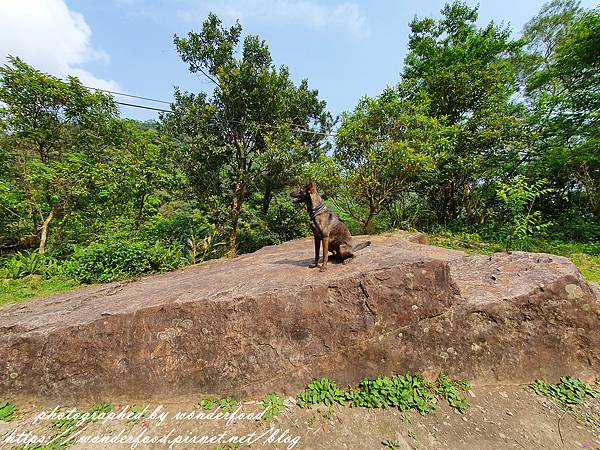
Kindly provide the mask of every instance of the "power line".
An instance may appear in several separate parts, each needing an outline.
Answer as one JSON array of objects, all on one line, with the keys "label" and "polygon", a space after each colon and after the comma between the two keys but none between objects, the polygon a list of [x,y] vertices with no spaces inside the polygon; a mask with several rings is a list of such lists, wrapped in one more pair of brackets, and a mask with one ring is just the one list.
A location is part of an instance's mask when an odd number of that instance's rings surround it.
[{"label": "power line", "polygon": [[138,105],[129,103],[121,102],[115,100],[114,102],[117,104],[127,106],[145,109],[151,110],[168,113],[171,113],[172,111],[164,109],[151,107],[150,106]]},{"label": "power line", "polygon": [[123,93],[104,89],[93,87],[87,86],[83,86],[88,89],[92,89],[117,95],[146,100],[156,102],[158,103],[171,104],[171,102],[151,98],[147,97],[130,94]]},{"label": "power line", "polygon": [[[162,103],[171,105],[171,102],[130,94],[93,87],[87,86],[84,88],[97,90],[108,93],[118,95]],[[293,124],[289,124],[295,131],[308,134],[319,135],[326,137],[333,137],[337,136],[337,132],[329,132],[329,133],[306,129],[304,126]],[[154,107],[118,101],[114,100],[115,103],[120,105],[143,109],[167,113],[171,113],[174,111]],[[282,129],[282,126],[270,125],[259,125],[259,127],[266,128],[270,127]],[[243,122],[227,118],[226,123],[234,123],[241,124]],[[212,118],[212,120],[219,120],[216,118]]]},{"label": "power line", "polygon": [[[325,136],[329,137],[333,137],[337,136],[337,132],[331,132],[329,133],[306,129],[299,125],[290,124],[293,130],[301,133]],[[131,104],[133,103],[120,102],[115,100],[115,103],[121,105],[138,108],[162,112],[168,113],[172,113],[174,111],[158,108],[143,105]],[[261,128],[269,128],[282,129],[286,127],[282,126],[270,125],[263,124],[259,124],[258,127]],[[232,119],[228,119],[224,122],[231,123],[241,124],[244,122]],[[219,119],[215,117],[209,119],[213,121],[218,121]]]}]

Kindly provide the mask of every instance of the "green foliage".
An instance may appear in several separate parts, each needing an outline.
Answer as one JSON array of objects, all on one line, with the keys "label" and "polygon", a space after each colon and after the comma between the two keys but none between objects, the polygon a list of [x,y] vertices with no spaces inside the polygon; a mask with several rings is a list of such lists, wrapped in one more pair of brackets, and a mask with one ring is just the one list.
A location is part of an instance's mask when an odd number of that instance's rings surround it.
[{"label": "green foliage", "polygon": [[382,443],[383,446],[392,450],[397,450],[401,448],[401,446],[400,442],[396,440],[386,439],[387,440],[383,440]]},{"label": "green foliage", "polygon": [[46,254],[41,254],[32,251],[24,252],[19,251],[9,255],[4,261],[1,267],[1,271],[4,277],[15,279],[22,278],[29,275],[38,275],[44,278],[48,278],[63,274],[63,269],[60,261]]},{"label": "green foliage", "polygon": [[198,404],[203,410],[203,411],[207,412],[211,411],[216,404],[217,404],[217,400],[213,399],[207,399],[209,398],[205,399],[201,399],[198,403]]},{"label": "green foliage", "polygon": [[149,273],[171,270],[181,266],[184,262],[181,246],[177,245],[165,246],[157,242],[153,245],[146,242],[113,241],[105,243],[95,243],[76,251],[67,263],[67,269],[71,276],[84,283],[101,282],[111,281]]},{"label": "green foliage", "polygon": [[310,232],[307,223],[307,217],[305,208],[290,201],[289,195],[281,193],[273,197],[266,215],[260,207],[256,206],[260,198],[259,194],[249,200],[243,208],[240,219],[236,247],[239,253],[246,253],[255,251],[267,245],[279,244],[289,240],[307,236]]},{"label": "green foliage", "polygon": [[264,420],[268,421],[279,414],[283,409],[283,400],[275,393],[269,393],[264,396],[261,406],[263,410],[267,410],[262,417]]},{"label": "green foliage", "polygon": [[433,155],[450,145],[453,131],[426,113],[429,106],[428,98],[424,94],[414,101],[406,99],[401,90],[388,88],[378,97],[373,99],[366,97],[362,98],[353,113],[343,115],[343,121],[338,131],[335,154],[343,175],[343,188],[336,198],[336,204],[363,225],[363,232],[372,231],[372,221],[389,203],[395,200],[415,186],[420,179],[427,176],[433,168]]},{"label": "green foliage", "polygon": [[10,402],[0,402],[0,421],[9,422],[15,419],[15,417],[16,405]]},{"label": "green foliage", "polygon": [[226,412],[233,412],[237,409],[238,405],[238,404],[237,400],[236,400],[231,397],[227,397],[220,399],[217,404],[220,408],[221,411]]},{"label": "green foliage", "polygon": [[461,413],[465,412],[469,405],[467,400],[465,397],[461,397],[457,389],[467,391],[471,388],[468,383],[463,381],[451,380],[450,379],[447,374],[442,372],[437,378],[435,392],[437,396],[448,401],[449,405],[457,410]]},{"label": "green foliage", "polygon": [[336,403],[343,405],[344,404],[345,396],[344,391],[338,388],[335,381],[325,378],[313,380],[305,389],[297,395],[297,404],[301,407],[323,403],[328,406],[330,406]]},{"label": "green foliage", "polygon": [[91,93],[73,76],[66,82],[40,72],[29,66],[17,57],[8,57],[8,64],[0,68],[0,120],[4,131],[2,138],[3,157],[7,162],[10,189],[14,191],[14,196],[8,199],[12,208],[2,211],[2,222],[19,226],[28,223],[34,232],[30,238],[36,242],[40,253],[44,253],[50,226],[60,227],[60,220],[75,211],[93,195],[96,176],[103,165],[97,165],[103,155],[98,150],[99,141],[106,134],[108,123],[116,117],[117,108],[112,98],[98,91]]},{"label": "green foliage", "polygon": [[381,377],[374,380],[365,379],[354,389],[347,392],[346,398],[352,406],[358,407],[375,408],[381,408],[396,407],[401,411],[406,411],[412,409],[416,409],[420,414],[424,414],[436,408],[436,400],[432,393],[431,385],[418,374],[412,375],[408,373],[405,375],[397,375],[393,377]]},{"label": "green foliage", "polygon": [[530,38],[533,55],[537,60],[537,70],[526,79],[526,92],[530,99],[531,122],[539,131],[539,136],[526,169],[538,178],[547,178],[556,190],[547,209],[558,217],[572,219],[572,213],[577,210],[576,220],[600,222],[600,159],[597,150],[600,137],[598,125],[600,70],[597,53],[600,29],[600,10],[596,8],[585,11],[577,3],[567,0],[554,0],[543,8],[537,16],[526,25],[525,34]]},{"label": "green foliage", "polygon": [[547,180],[538,180],[530,185],[525,178],[517,178],[509,184],[498,182],[497,197],[502,201],[506,208],[506,220],[504,228],[505,237],[505,247],[507,251],[516,247],[520,249],[526,246],[529,239],[533,234],[544,232],[552,223],[542,221],[542,216],[539,210],[533,210],[534,202],[543,195],[553,191],[551,189],[543,187],[547,184]]},{"label": "green foliage", "polygon": [[95,414],[108,413],[114,410],[114,406],[112,403],[102,402],[97,404],[92,405],[88,411],[91,414]]},{"label": "green foliage", "polygon": [[229,255],[235,255],[238,223],[244,202],[260,189],[264,192],[266,211],[271,195],[301,171],[302,164],[318,153],[323,136],[301,132],[303,128],[318,127],[320,131],[328,131],[332,117],[325,111],[325,102],[318,100],[317,91],[308,89],[308,83],[305,79],[295,86],[286,67],[275,68],[267,44],[256,36],[250,35],[240,42],[242,29],[238,22],[227,30],[212,12],[204,22],[200,32],[191,32],[185,37],[176,36],[174,42],[179,54],[192,73],[199,73],[215,85],[212,98],[203,92],[198,94],[176,91],[171,113],[162,115],[162,121],[178,144],[180,164],[190,181],[199,201],[207,203],[207,209],[213,210],[213,219],[227,226]]},{"label": "green foliage", "polygon": [[[344,405],[347,401],[352,407],[371,408],[397,408],[401,411],[417,410],[422,416],[436,408],[438,403],[436,397],[446,400],[450,406],[461,413],[465,412],[469,405],[466,398],[460,396],[458,390],[466,391],[470,389],[469,383],[458,380],[451,380],[445,373],[441,373],[437,379],[435,388],[420,375],[407,373],[406,375],[396,375],[392,377],[381,377],[371,380],[366,378],[354,388],[350,387],[345,391],[338,388],[335,382],[327,378],[313,380],[297,397],[297,403],[301,408],[322,403],[328,406],[336,404]],[[410,419],[401,416],[402,420],[410,423]]]},{"label": "green foliage", "polygon": [[487,185],[496,174],[510,169],[518,157],[518,150],[527,146],[529,133],[518,107],[511,103],[511,97],[516,90],[516,72],[511,62],[520,54],[524,42],[512,40],[510,29],[493,22],[482,28],[477,26],[478,10],[458,0],[445,5],[438,20],[432,18],[414,19],[410,24],[411,31],[401,85],[408,98],[422,104],[421,98],[426,98],[427,115],[442,121],[448,126],[454,127],[455,137],[452,144],[438,148],[434,155],[435,169],[421,186],[421,192],[427,196],[439,224],[446,225],[458,220],[465,220],[471,223],[481,219],[490,200],[486,192]]},{"label": "green foliage", "polygon": [[[136,415],[136,416],[137,417],[132,417],[128,419],[128,422],[138,423],[143,416],[147,413],[143,412],[146,406],[142,405],[137,405],[133,404],[135,405],[131,405],[129,409],[129,413]],[[139,416],[138,418],[137,416],[138,414]]]},{"label": "green foliage", "polygon": [[552,384],[547,383],[543,380],[537,380],[529,386],[536,394],[553,398],[560,403],[562,407],[569,409],[584,402],[587,397],[596,398],[600,397],[600,392],[595,390],[586,383],[577,378],[573,378],[569,376],[560,377],[560,383]]}]

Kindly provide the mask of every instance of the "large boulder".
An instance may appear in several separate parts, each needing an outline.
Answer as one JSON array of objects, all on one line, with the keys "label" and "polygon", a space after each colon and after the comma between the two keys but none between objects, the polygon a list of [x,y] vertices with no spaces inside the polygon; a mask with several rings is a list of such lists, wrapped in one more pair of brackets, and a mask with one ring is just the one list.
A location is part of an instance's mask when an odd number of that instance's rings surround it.
[{"label": "large boulder", "polygon": [[8,395],[60,400],[158,398],[194,394],[249,396],[274,391],[290,393],[299,390],[314,377],[332,377],[342,386],[369,377],[411,370],[433,375],[440,370],[478,382],[527,382],[539,377],[554,379],[568,373],[586,378],[600,372],[600,300],[569,259],[552,255],[516,252],[510,254],[472,255],[422,244],[423,235],[369,236],[372,243],[347,265],[331,263],[326,273],[307,267],[312,259],[312,239],[297,240],[229,260],[218,260],[134,281],[112,283],[0,308],[0,398]]}]

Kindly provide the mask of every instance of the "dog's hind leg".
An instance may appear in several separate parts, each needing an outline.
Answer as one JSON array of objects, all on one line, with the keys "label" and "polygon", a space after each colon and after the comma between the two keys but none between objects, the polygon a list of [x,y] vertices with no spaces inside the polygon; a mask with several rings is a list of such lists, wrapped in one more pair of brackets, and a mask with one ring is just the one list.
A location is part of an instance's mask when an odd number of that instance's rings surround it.
[{"label": "dog's hind leg", "polygon": [[346,264],[351,261],[354,257],[355,256],[352,252],[352,247],[348,245],[344,244],[341,244],[339,248],[339,256],[342,261],[342,264]]},{"label": "dog's hind leg", "polygon": [[329,237],[327,236],[328,237],[323,237],[322,241],[323,249],[323,262],[320,271],[323,272],[327,270],[327,266],[329,249]]}]

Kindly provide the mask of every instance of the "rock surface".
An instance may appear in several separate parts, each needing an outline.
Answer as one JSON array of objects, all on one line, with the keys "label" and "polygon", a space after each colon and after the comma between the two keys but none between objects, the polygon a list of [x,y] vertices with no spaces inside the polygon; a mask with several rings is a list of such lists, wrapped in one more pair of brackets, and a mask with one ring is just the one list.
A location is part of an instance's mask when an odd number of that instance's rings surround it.
[{"label": "rock surface", "polygon": [[312,238],[294,241],[229,260],[213,261],[166,274],[147,277],[136,281],[118,282],[0,308],[0,398],[8,395],[60,400],[150,398],[208,394],[241,396],[258,395],[273,391],[292,393],[302,389],[313,377],[331,377],[341,385],[358,383],[362,378],[411,370],[433,375],[442,369],[476,383],[503,382],[529,382],[540,376],[552,380],[566,374],[588,378],[600,373],[600,300],[569,259],[552,255],[524,253],[475,255],[424,245],[423,235],[369,236],[372,243],[349,264],[331,264],[326,273],[307,267],[312,259]]}]

